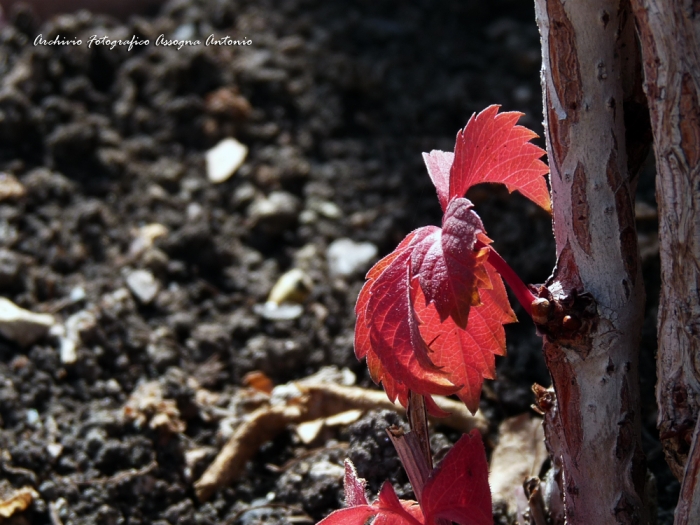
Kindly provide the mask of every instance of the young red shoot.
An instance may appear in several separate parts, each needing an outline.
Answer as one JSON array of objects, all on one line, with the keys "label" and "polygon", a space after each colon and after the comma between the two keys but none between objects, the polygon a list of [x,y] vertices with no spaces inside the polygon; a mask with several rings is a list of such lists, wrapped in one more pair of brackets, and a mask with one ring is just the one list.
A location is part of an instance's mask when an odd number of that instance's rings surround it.
[{"label": "young red shoot", "polygon": [[491,246],[480,218],[464,195],[471,186],[484,182],[505,184],[510,191],[516,190],[546,210],[550,209],[549,193],[544,176],[549,170],[540,159],[545,152],[529,141],[537,135],[516,123],[522,114],[515,112],[498,113],[499,106],[491,106],[470,119],[465,128],[458,133],[454,153],[433,151],[423,156],[443,211],[442,228],[427,226],[411,232],[392,253],[380,260],[368,273],[356,305],[355,353],[358,359],[366,359],[371,376],[376,383],[382,383],[389,398],[407,406],[410,391],[425,396],[428,411],[439,416],[440,411],[429,396],[439,394],[456,394],[472,412],[477,411],[483,378],[494,378],[496,355],[503,355],[506,351],[504,324],[517,321],[508,301],[502,278],[506,280],[528,313],[535,297]]},{"label": "young red shoot", "polygon": [[370,505],[365,494],[365,481],[358,478],[354,467],[348,459],[345,464],[345,482],[346,508],[335,511],[317,525],[364,525],[369,518],[376,516],[373,525],[437,525],[441,519],[464,525],[493,525],[491,498],[488,482],[488,468],[484,447],[478,430],[468,435],[463,435],[441,462],[430,474],[421,491],[420,498],[421,503],[399,500],[392,486],[388,481],[383,484],[377,500]]}]

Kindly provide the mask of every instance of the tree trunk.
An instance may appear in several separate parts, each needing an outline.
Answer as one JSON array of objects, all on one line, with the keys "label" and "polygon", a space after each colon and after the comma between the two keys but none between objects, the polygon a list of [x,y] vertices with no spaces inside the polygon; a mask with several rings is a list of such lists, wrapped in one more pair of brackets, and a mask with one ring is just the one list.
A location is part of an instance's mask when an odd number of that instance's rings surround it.
[{"label": "tree trunk", "polygon": [[657,361],[657,381],[658,425],[667,460],[673,472],[682,482],[681,496],[676,515],[676,524],[688,523],[691,516],[700,516],[700,449],[697,424],[700,405],[700,107],[698,103],[700,83],[700,7],[697,2],[672,0],[632,0],[643,55],[645,86],[651,117],[657,166],[657,190],[662,284],[658,320],[659,347]]},{"label": "tree trunk", "polygon": [[582,1],[536,0],[536,14],[542,40],[542,77],[547,146],[551,177],[554,223],[558,264],[541,295],[549,299],[546,322],[537,324],[544,337],[544,355],[552,378],[555,394],[539,391],[538,401],[545,414],[546,441],[559,479],[566,524],[646,524],[651,520],[645,504],[646,468],[642,450],[639,399],[638,350],[643,316],[644,292],[635,231],[633,194],[629,178],[623,103],[625,96],[622,79],[635,46],[631,15],[619,1],[593,0]]}]

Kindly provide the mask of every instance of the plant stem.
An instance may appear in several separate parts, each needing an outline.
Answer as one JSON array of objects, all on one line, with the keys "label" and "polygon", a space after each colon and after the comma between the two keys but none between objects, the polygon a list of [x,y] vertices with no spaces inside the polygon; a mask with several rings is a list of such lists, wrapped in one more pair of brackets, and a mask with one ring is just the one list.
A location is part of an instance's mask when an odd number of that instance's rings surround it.
[{"label": "plant stem", "polygon": [[537,299],[517,274],[508,264],[496,251],[493,247],[484,244],[478,240],[474,249],[480,249],[484,247],[489,247],[489,252],[488,261],[506,281],[519,302],[524,308],[528,315],[532,316],[532,303]]},{"label": "plant stem", "polygon": [[407,414],[410,428],[415,433],[421,448],[422,453],[430,470],[432,470],[432,456],[430,450],[429,431],[428,426],[427,411],[424,396],[411,391],[410,394]]},{"label": "plant stem", "polygon": [[417,501],[422,504],[422,493],[424,486],[430,475],[431,469],[424,456],[420,442],[415,432],[404,433],[403,429],[396,427],[391,427],[387,429],[387,433],[395,448],[404,469],[408,477],[414,492]]}]

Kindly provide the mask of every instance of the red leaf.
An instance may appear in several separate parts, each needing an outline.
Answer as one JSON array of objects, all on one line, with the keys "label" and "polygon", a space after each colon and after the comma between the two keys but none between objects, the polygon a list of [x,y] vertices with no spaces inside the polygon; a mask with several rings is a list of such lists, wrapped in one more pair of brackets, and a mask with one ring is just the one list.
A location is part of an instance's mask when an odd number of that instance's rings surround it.
[{"label": "red leaf", "polygon": [[435,227],[428,227],[414,231],[393,253],[379,261],[368,273],[369,280],[361,291],[356,308],[357,320],[355,343],[356,354],[359,358],[367,357],[370,371],[375,381],[382,380],[386,388],[392,380],[398,384],[386,391],[391,398],[409,389],[425,395],[436,394],[448,394],[455,391],[455,387],[445,379],[445,373],[436,368],[428,355],[428,348],[421,337],[412,304],[412,293],[410,281],[410,261],[412,250],[416,243],[431,234]]},{"label": "red leaf", "polygon": [[503,281],[494,269],[487,262],[484,266],[493,289],[480,289],[482,305],[470,309],[467,329],[463,330],[450,319],[441,322],[434,305],[427,303],[420,293],[416,294],[415,307],[416,313],[421,322],[420,331],[424,341],[430,341],[431,357],[435,365],[449,372],[448,379],[461,388],[456,393],[473,414],[478,409],[481,389],[484,378],[492,380],[495,376],[495,355],[504,355],[506,349],[504,324],[515,322],[516,318],[508,302]]},{"label": "red leaf", "polygon": [[[551,209],[549,192],[543,175],[549,172],[548,168],[540,159],[546,152],[529,141],[538,135],[522,126],[515,125],[523,113],[513,112],[498,113],[499,106],[493,104],[477,115],[472,116],[464,129],[457,134],[454,155],[443,152],[431,152],[426,159],[430,175],[437,187],[443,209],[451,198],[463,197],[471,186],[484,182],[505,184],[510,191],[516,190],[546,210]],[[440,194],[444,194],[445,166],[449,164],[451,168],[449,176],[449,189],[446,201]]]},{"label": "red leaf", "polygon": [[479,433],[474,429],[470,434],[462,436],[432,473],[422,492],[422,506],[426,524],[432,524],[437,519],[446,519],[462,525],[493,525],[493,520],[490,489],[488,482],[488,468],[484,447]]},{"label": "red leaf", "polygon": [[423,153],[423,157],[430,177],[437,191],[439,201],[443,210],[446,210],[449,199],[449,180],[451,167],[454,159],[454,153],[446,152],[434,150],[429,153]]},{"label": "red leaf", "polygon": [[418,277],[423,292],[428,302],[433,302],[442,322],[450,315],[455,323],[462,328],[466,327],[470,308],[479,304],[479,295],[476,287],[477,273],[487,252],[478,255],[474,253],[474,247],[478,234],[483,232],[484,228],[480,218],[472,209],[472,203],[463,197],[450,200],[444,216],[442,230],[436,228],[427,236],[415,245],[412,254],[412,274]]},{"label": "red leaf", "polygon": [[364,525],[367,521],[370,518],[378,513],[377,509],[369,505],[340,509],[333,512],[316,525]]},{"label": "red leaf", "polygon": [[321,521],[318,525],[364,525],[371,516],[376,516],[373,525],[424,525],[422,512],[419,506],[414,501],[400,501],[396,495],[392,486],[389,482],[385,482],[380,491],[378,499],[371,506],[367,501],[364,491],[366,483],[364,479],[358,478],[355,468],[351,461],[345,459],[345,502],[346,508],[335,511]]},{"label": "red leaf", "polygon": [[409,233],[394,251],[376,263],[368,272],[366,276],[367,281],[363,287],[358,297],[355,309],[357,319],[355,337],[355,349],[356,357],[360,360],[364,358],[371,347],[369,340],[369,331],[365,319],[365,313],[370,295],[370,289],[374,280],[412,243],[417,231]]},{"label": "red leaf", "polygon": [[369,504],[365,495],[366,480],[358,478],[356,470],[353,464],[350,460],[345,460],[344,465],[344,481],[345,503],[346,507],[351,507]]},{"label": "red leaf", "polygon": [[378,501],[374,505],[379,508],[380,513],[373,524],[384,525],[423,525],[423,514],[420,507],[414,501],[403,501],[398,499],[390,482],[385,481],[380,490]]},{"label": "red leaf", "polygon": [[[467,125],[458,135],[454,153],[435,151],[423,156],[444,212],[442,229],[432,226],[421,228],[408,235],[396,250],[378,262],[367,274],[367,281],[358,298],[356,309],[355,353],[358,359],[366,358],[371,378],[378,383],[382,383],[389,398],[406,406],[410,390],[426,397],[456,392],[472,412],[477,410],[483,378],[493,378],[495,373],[495,356],[506,352],[503,324],[515,321],[501,278],[488,261],[490,240],[470,201],[462,197],[472,185],[484,182],[505,183],[511,191],[517,190],[543,207],[549,208],[549,195],[543,175],[549,171],[540,158],[545,152],[529,142],[536,134],[516,124],[521,114],[512,112],[498,113],[498,106],[491,106],[470,119]],[[431,401],[427,406],[433,415],[442,412]]]},{"label": "red leaf", "polygon": [[[404,510],[404,514],[400,515],[393,513],[379,513],[371,525],[424,525],[424,518],[420,507],[416,502],[400,500],[400,502]],[[413,519],[409,521],[409,517]]]},{"label": "red leaf", "polygon": [[430,474],[421,494],[421,506],[413,501],[399,500],[391,484],[387,480],[382,486],[378,498],[373,504],[369,505],[364,494],[364,480],[359,479],[352,463],[346,459],[345,492],[347,508],[335,511],[317,525],[364,525],[371,516],[376,516],[372,525],[435,525],[438,520],[450,520],[462,525],[492,525],[491,497],[488,481],[488,468],[483,444],[479,433],[475,430],[468,435],[462,436],[441,462]]}]

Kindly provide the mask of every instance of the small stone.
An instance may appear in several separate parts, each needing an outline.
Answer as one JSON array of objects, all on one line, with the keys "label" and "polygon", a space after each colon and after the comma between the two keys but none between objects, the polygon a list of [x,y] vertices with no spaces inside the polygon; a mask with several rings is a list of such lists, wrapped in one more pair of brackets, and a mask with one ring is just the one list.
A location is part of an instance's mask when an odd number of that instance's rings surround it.
[{"label": "small stone", "polygon": [[362,272],[368,269],[369,265],[377,258],[378,250],[374,244],[367,242],[357,243],[350,239],[346,238],[342,238],[336,240],[331,243],[327,250],[326,256],[328,261],[329,271],[332,276],[348,277]]},{"label": "small stone", "polygon": [[159,249],[152,247],[145,251],[142,256],[142,262],[144,267],[156,273],[166,272],[170,261],[166,253]]},{"label": "small stone", "polygon": [[27,346],[44,336],[55,323],[54,316],[47,314],[37,314],[19,307],[7,299],[0,297],[0,333],[8,339],[17,343],[22,346]]},{"label": "small stone", "polygon": [[110,394],[115,395],[121,393],[122,389],[120,384],[113,378],[111,378],[105,382],[105,391]]},{"label": "small stone", "polygon": [[332,219],[339,219],[342,215],[342,211],[335,203],[327,201],[323,201],[318,203],[317,208],[316,208],[319,213],[327,218]]},{"label": "small stone", "polygon": [[219,183],[223,182],[232,176],[235,172],[244,162],[248,152],[248,147],[232,138],[228,138],[223,140],[213,148],[206,152],[205,159],[206,159],[207,175],[210,182],[215,183]]},{"label": "small stone", "polygon": [[254,312],[266,319],[275,321],[288,320],[292,320],[301,316],[303,312],[303,308],[300,304],[288,303],[279,304],[269,301],[263,304],[258,304],[253,306]]},{"label": "small stone", "polygon": [[63,446],[59,443],[49,443],[46,448],[48,453],[53,459],[57,459],[62,453],[63,449]]},{"label": "small stone", "polygon": [[303,210],[299,216],[299,223],[306,225],[314,224],[318,219],[318,215],[315,211],[311,210]]},{"label": "small stone", "polygon": [[342,217],[342,211],[338,205],[328,200],[324,200],[315,196],[311,196],[307,199],[306,206],[307,209],[329,219],[338,219]]},{"label": "small stone", "polygon": [[40,418],[37,410],[35,409],[28,409],[26,412],[26,420],[29,425],[34,425],[40,421]]},{"label": "small stone", "polygon": [[86,293],[83,287],[78,286],[72,289],[69,294],[69,300],[73,303],[80,302],[86,298]]},{"label": "small stone", "polygon": [[26,189],[15,176],[4,172],[0,172],[0,202],[17,199],[23,197],[26,193]]},{"label": "small stone", "polygon": [[130,245],[129,252],[131,256],[136,256],[153,246],[154,241],[158,238],[168,234],[168,229],[164,225],[156,223],[152,223],[143,226],[133,232],[134,239]]},{"label": "small stone", "polygon": [[253,201],[257,193],[256,187],[249,183],[245,183],[238,187],[235,191],[233,195],[232,202],[237,206],[243,206]]},{"label": "small stone", "polygon": [[269,233],[279,233],[287,229],[296,222],[300,206],[299,199],[290,193],[282,191],[275,191],[265,198],[257,198],[249,207],[248,212],[252,226],[257,226]]},{"label": "small stone", "polygon": [[174,31],[172,35],[172,39],[177,40],[184,40],[193,39],[196,34],[196,28],[194,24],[190,23],[186,23],[177,27]]},{"label": "small stone", "polygon": [[144,304],[149,304],[156,296],[160,290],[160,282],[154,277],[152,273],[146,270],[135,270],[127,274],[126,280],[126,284],[137,299]]},{"label": "small stone", "polygon": [[273,287],[268,297],[268,301],[273,302],[279,305],[285,302],[299,303],[303,303],[310,292],[313,284],[309,276],[300,269],[294,268],[281,276]]},{"label": "small stone", "polygon": [[195,202],[193,202],[188,204],[186,211],[187,219],[190,223],[201,219],[204,215],[204,210],[200,204]]}]

